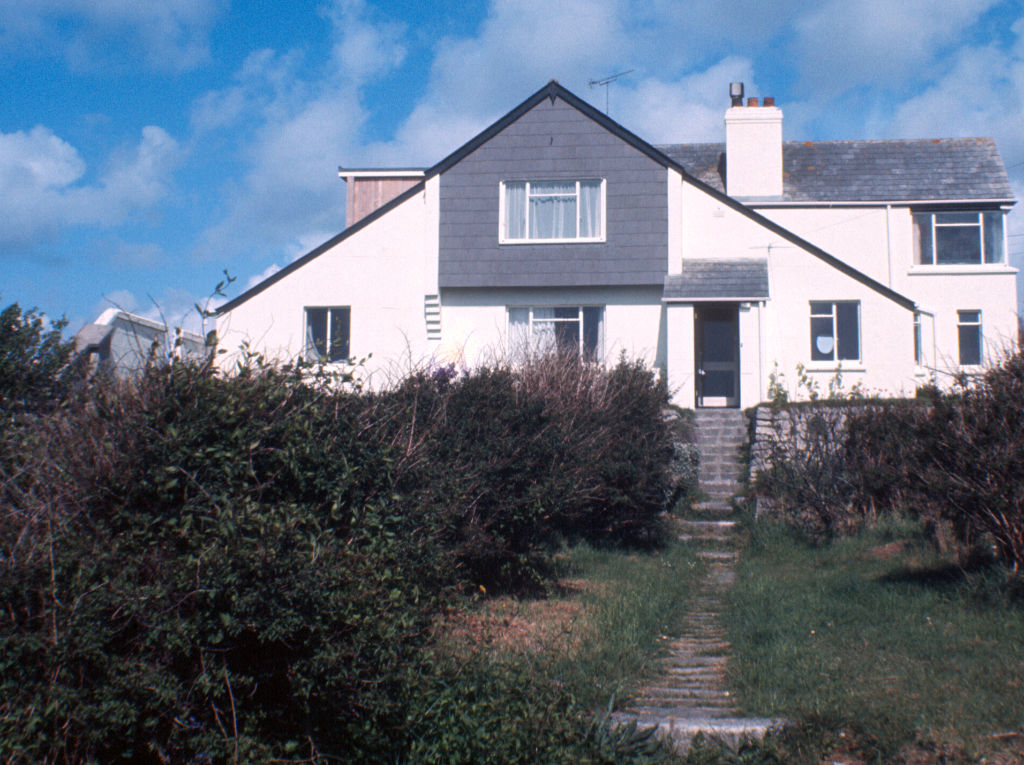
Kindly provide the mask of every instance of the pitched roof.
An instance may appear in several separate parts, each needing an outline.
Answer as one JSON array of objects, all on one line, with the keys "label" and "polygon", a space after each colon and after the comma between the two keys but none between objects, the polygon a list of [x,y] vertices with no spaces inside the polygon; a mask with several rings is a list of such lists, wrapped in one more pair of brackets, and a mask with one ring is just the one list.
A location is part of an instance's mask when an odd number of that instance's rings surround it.
[{"label": "pitched roof", "polygon": [[692,172],[677,159],[639,137],[559,84],[555,79],[543,87],[446,157],[425,171],[424,178],[406,191],[330,239],[217,309],[217,316],[225,314],[346,239],[423,190],[427,180],[445,171],[492,138],[546,98],[552,101],[559,98],[628,144],[657,162],[680,173],[686,181],[772,232],[907,309],[916,310],[914,301],[895,291],[760,214],[754,209],[726,194],[721,189]]},{"label": "pitched roof", "polygon": [[679,301],[724,300],[755,300],[769,297],[767,259],[688,259],[684,261],[682,273],[669,275],[665,280],[663,300],[670,302]]},{"label": "pitched roof", "polygon": [[[949,138],[937,139],[783,142],[783,202],[882,202],[1000,200],[1013,201],[1013,195],[1006,170],[992,138]],[[725,144],[667,144],[658,148],[706,184],[723,193],[726,167]]]}]

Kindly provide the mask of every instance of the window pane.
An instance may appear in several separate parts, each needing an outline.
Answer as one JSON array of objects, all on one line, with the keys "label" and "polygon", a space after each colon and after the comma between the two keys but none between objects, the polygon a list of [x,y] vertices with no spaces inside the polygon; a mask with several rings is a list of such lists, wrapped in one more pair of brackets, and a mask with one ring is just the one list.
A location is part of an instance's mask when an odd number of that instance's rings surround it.
[{"label": "window pane", "polygon": [[811,321],[811,360],[818,361],[833,360],[835,348],[832,317],[813,317]]},{"label": "window pane", "polygon": [[981,315],[980,311],[958,311],[958,322],[962,324],[979,324],[981,320]]},{"label": "window pane", "polygon": [[837,358],[841,360],[855,360],[860,358],[859,341],[859,303],[836,303],[837,343]]},{"label": "window pane", "polygon": [[1003,212],[987,212],[983,214],[985,246],[985,263],[1001,263],[1005,262],[1003,227]]},{"label": "window pane", "polygon": [[521,358],[527,355],[530,349],[529,309],[524,307],[509,307],[508,311],[509,321],[509,349],[513,358]]},{"label": "window pane", "polygon": [[576,196],[536,196],[531,193],[530,202],[530,238],[551,239],[576,238]]},{"label": "window pane", "polygon": [[933,253],[932,230],[932,214],[928,213],[926,214],[914,214],[913,218],[916,231],[915,240],[915,263],[930,265],[934,263]]},{"label": "window pane", "polygon": [[959,345],[959,363],[962,365],[977,365],[981,363],[981,327],[978,325],[962,325],[958,327]]},{"label": "window pane", "polygon": [[942,227],[937,226],[935,230],[936,252],[937,264],[976,264],[981,262],[980,241],[980,227],[966,226]]},{"label": "window pane", "polygon": [[810,310],[812,315],[817,315],[832,316],[833,304],[829,302],[810,302]]},{"label": "window pane", "polygon": [[975,212],[948,212],[946,213],[935,213],[935,222],[937,226],[948,224],[966,224],[970,223],[979,224],[979,213]]},{"label": "window pane", "polygon": [[599,360],[601,352],[601,323],[602,309],[598,307],[586,307],[582,308],[583,316],[583,337],[584,357],[588,360]]},{"label": "window pane", "polygon": [[563,321],[554,323],[554,328],[557,348],[560,353],[578,354],[580,349],[580,331],[579,320],[574,321]]},{"label": "window pane", "polygon": [[327,353],[327,322],[328,308],[306,308],[306,354],[313,360],[325,357]]},{"label": "window pane", "polygon": [[349,357],[350,313],[350,308],[337,308],[330,311],[331,326],[330,331],[330,344],[329,361],[346,361]]},{"label": "window pane", "polygon": [[601,181],[596,181],[580,182],[580,237],[588,237],[595,238],[602,236],[601,203]]},{"label": "window pane", "polygon": [[522,182],[515,182],[505,184],[505,195],[506,237],[510,239],[521,239],[526,237],[526,184]]}]

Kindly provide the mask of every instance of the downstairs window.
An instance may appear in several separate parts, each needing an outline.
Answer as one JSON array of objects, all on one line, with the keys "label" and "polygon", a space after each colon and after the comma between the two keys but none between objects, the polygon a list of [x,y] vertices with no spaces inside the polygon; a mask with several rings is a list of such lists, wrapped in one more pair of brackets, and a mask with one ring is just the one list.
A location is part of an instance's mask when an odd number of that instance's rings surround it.
[{"label": "downstairs window", "polygon": [[541,306],[525,307],[509,306],[508,310],[510,350],[515,358],[555,351],[577,355],[588,361],[599,361],[602,356],[603,332],[603,306]]},{"label": "downstairs window", "polygon": [[347,361],[350,356],[350,307],[306,307],[305,312],[305,358],[310,361],[330,363]]},{"label": "downstairs window", "polygon": [[859,330],[859,301],[835,302],[822,302],[814,301],[810,303],[811,360],[817,362],[856,360],[860,359]]},{"label": "downstairs window", "polygon": [[982,361],[982,326],[980,310],[961,310],[957,312],[958,322],[958,333],[959,365],[964,366],[980,365]]}]

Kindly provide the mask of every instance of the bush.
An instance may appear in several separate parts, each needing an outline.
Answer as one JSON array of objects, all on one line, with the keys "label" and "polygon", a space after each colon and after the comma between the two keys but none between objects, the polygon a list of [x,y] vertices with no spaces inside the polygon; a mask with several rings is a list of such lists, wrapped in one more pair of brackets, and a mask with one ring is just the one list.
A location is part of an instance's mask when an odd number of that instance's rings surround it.
[{"label": "bush", "polygon": [[916,401],[877,402],[855,407],[813,409],[803,425],[781,433],[767,448],[767,467],[758,479],[758,490],[768,497],[794,522],[821,538],[851,528],[882,513],[899,512],[926,520],[937,543],[953,551],[961,561],[990,549],[1018,575],[1024,572],[1024,357],[1019,351],[988,371],[971,386],[964,381],[959,390],[943,394],[931,389]]},{"label": "bush", "polygon": [[299,374],[249,368],[223,379],[207,367],[179,364],[149,369],[136,388],[100,386],[88,404],[40,421],[19,439],[22,471],[6,477],[0,544],[0,597],[6,617],[0,630],[0,749],[31,761],[86,760],[220,761],[345,752],[365,725],[378,732],[401,723],[404,682],[448,579],[446,558],[406,518],[388,490],[388,455],[359,437],[359,400],[305,384]]},{"label": "bush", "polygon": [[[319,758],[405,759],[409,721],[462,709],[424,706],[423,693],[440,693],[453,678],[433,666],[428,628],[459,587],[482,585],[512,590],[543,585],[554,548],[567,536],[654,544],[658,537],[670,451],[659,411],[665,391],[643,367],[624,363],[610,372],[580,365],[520,372],[499,366],[462,375],[418,373],[387,394],[346,391],[307,368],[271,369],[255,357],[229,377],[205,363],[153,364],[131,383],[97,379],[52,412],[41,404],[35,415],[0,433],[0,446],[9,457],[0,468],[0,749],[15,759],[38,761],[209,761]],[[587,728],[578,716],[550,732],[560,741]],[[573,708],[553,686],[543,691],[552,711]],[[508,681],[480,676],[481,694],[509,690]]]},{"label": "bush", "polygon": [[412,513],[431,524],[455,553],[460,571],[471,583],[504,590],[537,587],[549,574],[550,553],[564,541],[582,539],[602,543],[656,545],[663,538],[662,516],[671,487],[668,467],[672,454],[669,431],[660,414],[668,398],[664,388],[642,364],[622,362],[610,371],[556,354],[515,370],[500,364],[459,375],[419,373],[411,376],[393,391],[374,397],[368,434],[402,450],[402,461],[395,466],[396,488],[410,502]]}]

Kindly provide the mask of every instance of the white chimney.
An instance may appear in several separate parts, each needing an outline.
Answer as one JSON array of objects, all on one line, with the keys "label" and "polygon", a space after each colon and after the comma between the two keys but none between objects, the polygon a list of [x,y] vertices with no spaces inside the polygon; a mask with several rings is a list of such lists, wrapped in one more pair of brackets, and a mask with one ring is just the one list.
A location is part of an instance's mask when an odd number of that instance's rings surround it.
[{"label": "white chimney", "polygon": [[[775,106],[773,98],[766,97],[764,106],[758,106],[758,98],[747,98],[747,105],[733,105],[725,113],[726,139],[726,193],[734,197],[780,197],[783,192],[782,161],[782,110]],[[742,103],[742,96],[737,100],[732,86],[729,91],[733,99],[733,104]],[[742,84],[738,90],[742,94]]]}]

